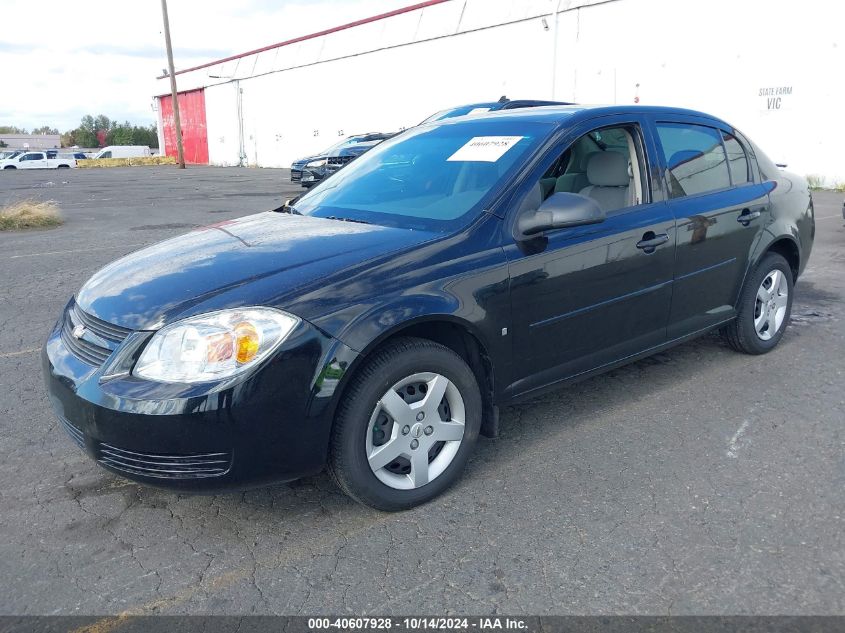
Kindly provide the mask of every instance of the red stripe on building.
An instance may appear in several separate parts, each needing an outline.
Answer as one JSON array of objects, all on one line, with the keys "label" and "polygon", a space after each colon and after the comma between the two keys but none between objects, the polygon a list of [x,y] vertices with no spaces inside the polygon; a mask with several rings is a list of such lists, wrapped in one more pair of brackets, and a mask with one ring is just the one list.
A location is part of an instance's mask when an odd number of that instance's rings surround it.
[{"label": "red stripe on building", "polygon": [[[362,25],[378,21],[417,10],[451,1],[452,0],[428,0],[423,2],[366,18],[321,31],[298,37],[250,51],[217,60],[186,69],[175,71],[175,75],[186,73],[245,57],[270,50],[313,39]],[[156,78],[161,80],[168,75],[163,75]]]}]

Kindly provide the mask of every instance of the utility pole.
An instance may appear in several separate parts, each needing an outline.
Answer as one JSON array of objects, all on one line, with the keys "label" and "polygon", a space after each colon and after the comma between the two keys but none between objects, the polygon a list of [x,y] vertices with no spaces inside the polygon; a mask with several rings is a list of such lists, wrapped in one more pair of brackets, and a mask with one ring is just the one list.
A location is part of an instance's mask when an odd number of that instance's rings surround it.
[{"label": "utility pole", "polygon": [[177,154],[177,158],[178,168],[184,169],[185,165],[179,108],[171,41],[166,0],[161,0],[165,39],[168,62],[168,72],[170,80],[173,112],[176,136]]}]

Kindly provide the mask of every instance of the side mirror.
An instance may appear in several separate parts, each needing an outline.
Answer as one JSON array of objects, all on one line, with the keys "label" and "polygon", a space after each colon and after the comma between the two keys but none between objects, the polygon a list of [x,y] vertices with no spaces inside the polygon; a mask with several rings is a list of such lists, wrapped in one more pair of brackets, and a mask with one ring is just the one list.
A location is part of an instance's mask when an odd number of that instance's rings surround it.
[{"label": "side mirror", "polygon": [[533,236],[548,230],[573,227],[604,222],[606,218],[605,213],[595,200],[581,195],[563,192],[557,192],[544,201],[537,210],[523,213],[519,219],[517,225],[519,233],[524,236]]}]

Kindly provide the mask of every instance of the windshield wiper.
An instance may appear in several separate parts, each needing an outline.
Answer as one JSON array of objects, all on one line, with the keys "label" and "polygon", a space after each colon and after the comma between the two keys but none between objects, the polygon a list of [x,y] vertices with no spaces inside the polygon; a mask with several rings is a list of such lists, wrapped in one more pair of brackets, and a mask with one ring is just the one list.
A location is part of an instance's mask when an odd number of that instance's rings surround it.
[{"label": "windshield wiper", "polygon": [[292,204],[296,199],[288,200],[281,206],[273,210],[273,212],[282,213],[286,213],[294,215],[302,215]]},{"label": "windshield wiper", "polygon": [[326,219],[342,221],[355,223],[368,224],[373,224],[367,221],[358,219],[348,218],[333,216],[327,216]]}]

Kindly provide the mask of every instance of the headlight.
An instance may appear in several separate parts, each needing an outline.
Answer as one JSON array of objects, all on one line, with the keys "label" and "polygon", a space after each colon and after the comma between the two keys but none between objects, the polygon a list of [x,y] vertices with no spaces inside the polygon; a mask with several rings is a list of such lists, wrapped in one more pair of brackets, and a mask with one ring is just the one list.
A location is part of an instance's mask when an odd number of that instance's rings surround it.
[{"label": "headlight", "polygon": [[310,162],[305,165],[305,168],[312,169],[323,167],[327,165],[327,159],[322,159]]},{"label": "headlight", "polygon": [[296,317],[272,308],[245,308],[220,311],[188,318],[164,327],[153,335],[136,364],[133,374],[141,378],[162,382],[190,383],[212,381],[233,376],[256,364],[266,357],[284,341],[300,320]]}]

